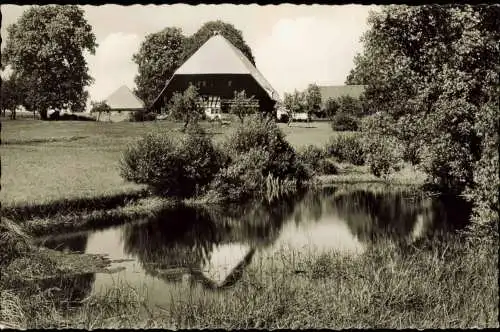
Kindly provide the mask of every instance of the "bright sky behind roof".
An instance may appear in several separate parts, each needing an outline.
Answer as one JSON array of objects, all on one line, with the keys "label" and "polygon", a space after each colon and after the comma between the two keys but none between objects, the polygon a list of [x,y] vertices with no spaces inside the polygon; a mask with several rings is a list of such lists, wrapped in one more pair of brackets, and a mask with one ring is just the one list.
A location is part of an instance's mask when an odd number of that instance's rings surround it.
[{"label": "bright sky behind roof", "polygon": [[[301,90],[311,83],[322,85],[342,85],[353,64],[354,55],[361,50],[360,36],[367,30],[367,18],[370,10],[376,10],[376,6],[350,5],[327,6],[323,5],[269,5],[265,6],[253,5],[196,5],[175,4],[175,5],[145,5],[122,6],[117,5],[83,6],[87,20],[92,25],[99,45],[95,55],[86,55],[91,75],[96,81],[89,88],[90,100],[103,100],[123,84],[135,88],[134,77],[137,73],[137,67],[132,60],[132,55],[138,51],[140,44],[146,35],[170,26],[181,27],[185,35],[191,35],[205,22],[219,19],[232,24],[243,33],[243,37],[252,50],[258,68],[274,88],[282,95],[295,89]],[[3,41],[6,36],[6,27],[15,22],[28,6],[1,5],[2,23],[1,32]]]}]

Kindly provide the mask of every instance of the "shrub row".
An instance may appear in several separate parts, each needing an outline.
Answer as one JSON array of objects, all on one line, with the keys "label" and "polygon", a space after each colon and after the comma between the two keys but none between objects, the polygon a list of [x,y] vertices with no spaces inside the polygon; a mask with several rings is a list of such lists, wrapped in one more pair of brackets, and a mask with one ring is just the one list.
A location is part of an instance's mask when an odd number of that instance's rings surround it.
[{"label": "shrub row", "polygon": [[353,134],[351,135],[338,135],[331,138],[325,148],[326,156],[334,158],[337,162],[345,162],[360,166],[361,165],[366,165],[370,168],[371,173],[378,177],[385,176],[393,172],[400,170],[404,159],[405,151],[403,144],[393,136],[383,135],[372,135]]},{"label": "shrub row", "polygon": [[150,133],[128,148],[120,162],[121,176],[129,181],[148,185],[157,195],[183,198],[206,194],[214,195],[223,200],[237,201],[264,192],[267,176],[285,183],[302,183],[308,180],[311,174],[288,142],[273,120],[256,114],[248,118],[221,147],[217,147],[201,128],[195,125],[188,128],[187,132],[178,139],[171,138],[168,133]]}]

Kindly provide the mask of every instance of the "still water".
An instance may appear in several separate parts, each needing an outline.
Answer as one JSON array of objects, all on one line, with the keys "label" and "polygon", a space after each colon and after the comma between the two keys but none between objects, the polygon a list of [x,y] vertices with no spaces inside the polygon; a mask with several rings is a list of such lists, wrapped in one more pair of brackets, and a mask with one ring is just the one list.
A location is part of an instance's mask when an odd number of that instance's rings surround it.
[{"label": "still water", "polygon": [[[391,237],[398,243],[411,243],[438,234],[443,234],[464,226],[468,218],[469,206],[456,198],[432,198],[415,189],[377,186],[359,188],[351,186],[333,186],[270,204],[263,203],[223,207],[187,207],[162,211],[157,218],[105,229],[73,234],[65,234],[43,239],[42,244],[50,248],[96,254],[106,254],[110,259],[115,260],[112,267],[120,271],[112,274],[100,273],[86,275],[85,290],[80,291],[82,297],[94,293],[104,292],[112,286],[125,283],[135,288],[147,291],[148,302],[155,305],[165,305],[181,294],[183,289],[195,287],[210,291],[237,283],[243,272],[254,264],[260,264],[280,252],[307,252],[310,256],[332,251],[348,255],[361,255],[368,244],[381,237]],[[286,269],[292,265],[282,264],[281,268]]]}]

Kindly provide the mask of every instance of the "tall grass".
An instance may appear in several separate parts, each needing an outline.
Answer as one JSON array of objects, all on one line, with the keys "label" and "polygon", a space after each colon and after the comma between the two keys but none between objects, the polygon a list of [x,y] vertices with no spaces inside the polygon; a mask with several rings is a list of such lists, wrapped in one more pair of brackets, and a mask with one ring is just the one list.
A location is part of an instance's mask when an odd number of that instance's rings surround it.
[{"label": "tall grass", "polygon": [[[194,285],[173,290],[172,299],[159,307],[150,307],[146,292],[121,284],[100,295],[94,294],[83,303],[81,309],[59,321],[46,317],[39,317],[34,320],[28,319],[30,327],[83,327],[88,328],[113,327],[212,328],[234,329],[245,328],[410,328],[447,328],[498,327],[498,251],[492,247],[479,248],[455,236],[445,242],[426,246],[399,246],[390,241],[381,240],[355,255],[346,255],[342,253],[314,250],[308,252],[277,248],[271,256],[256,255],[240,281],[231,288],[214,292]],[[12,317],[13,322],[24,313]],[[17,303],[10,298],[11,303]]]}]

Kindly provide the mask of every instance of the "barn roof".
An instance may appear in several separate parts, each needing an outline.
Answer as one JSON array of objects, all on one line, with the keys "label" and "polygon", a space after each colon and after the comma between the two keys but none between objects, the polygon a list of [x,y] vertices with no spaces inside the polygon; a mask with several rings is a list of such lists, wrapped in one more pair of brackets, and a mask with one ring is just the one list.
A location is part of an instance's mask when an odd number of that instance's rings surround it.
[{"label": "barn roof", "polygon": [[271,99],[275,100],[279,100],[279,94],[265,78],[262,74],[238,48],[221,35],[217,34],[208,40],[180,67],[176,71],[174,75],[216,74],[250,74],[268,94]]},{"label": "barn roof", "polygon": [[337,98],[343,96],[349,96],[355,98],[359,98],[364,91],[366,86],[364,85],[339,85],[337,86],[319,86],[321,97],[322,103],[325,103],[328,99],[333,98]]},{"label": "barn roof", "polygon": [[105,100],[107,105],[114,109],[118,109],[125,110],[129,109],[131,110],[140,109],[144,108],[144,103],[125,85],[123,85],[114,92]]}]

